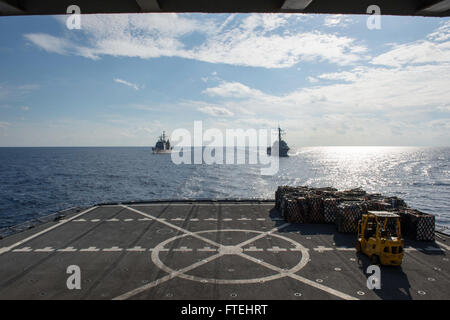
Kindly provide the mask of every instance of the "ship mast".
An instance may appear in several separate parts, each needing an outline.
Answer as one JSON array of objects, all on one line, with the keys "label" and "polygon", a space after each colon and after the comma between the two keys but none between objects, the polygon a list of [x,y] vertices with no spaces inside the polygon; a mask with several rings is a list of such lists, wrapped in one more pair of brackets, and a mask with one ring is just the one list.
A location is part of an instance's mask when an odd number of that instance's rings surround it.
[{"label": "ship mast", "polygon": [[278,128],[279,133],[278,131],[279,139],[279,144],[281,141],[281,129],[279,125]]}]

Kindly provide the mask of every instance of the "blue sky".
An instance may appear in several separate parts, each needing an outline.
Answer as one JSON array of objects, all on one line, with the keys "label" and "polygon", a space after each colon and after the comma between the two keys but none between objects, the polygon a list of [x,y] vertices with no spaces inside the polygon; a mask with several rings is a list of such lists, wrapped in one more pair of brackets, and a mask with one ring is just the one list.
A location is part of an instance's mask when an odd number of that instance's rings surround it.
[{"label": "blue sky", "polygon": [[66,16],[0,17],[0,146],[142,146],[154,144],[156,137],[163,129],[169,132],[177,128],[193,129],[193,120],[204,120],[204,128],[270,128],[280,124],[287,132],[286,139],[295,147],[318,145],[448,145],[450,131],[450,19],[381,16],[381,30],[369,30],[366,25],[367,16],[247,14],[141,14],[137,15],[81,15],[81,30],[70,30],[65,27]]}]

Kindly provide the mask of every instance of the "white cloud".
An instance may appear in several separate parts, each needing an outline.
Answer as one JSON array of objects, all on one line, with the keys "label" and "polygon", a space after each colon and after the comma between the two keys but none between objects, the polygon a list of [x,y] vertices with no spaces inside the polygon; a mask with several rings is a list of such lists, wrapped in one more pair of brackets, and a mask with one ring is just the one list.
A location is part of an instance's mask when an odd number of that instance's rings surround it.
[{"label": "white cloud", "polygon": [[[203,16],[194,16],[171,14],[125,15],[83,15],[82,30],[87,41],[82,41],[68,33],[63,38],[41,33],[24,35],[29,41],[49,52],[66,55],[72,54],[98,60],[103,55],[137,57],[145,59],[161,57],[179,57],[213,63],[222,63],[245,66],[271,68],[279,68],[290,67],[301,61],[326,61],[340,65],[346,65],[366,58],[362,55],[367,49],[352,38],[318,32],[300,32],[293,30],[292,26],[296,27],[299,17],[294,15],[286,15],[270,14],[266,15],[256,14],[238,18],[231,16],[223,23],[219,23],[219,19],[207,19]],[[204,38],[202,43],[189,48],[182,36],[195,33],[201,34]],[[275,33],[279,29],[284,32]]]},{"label": "white cloud", "polygon": [[227,109],[222,107],[212,106],[205,106],[203,107],[199,107],[197,110],[209,115],[218,117],[222,116],[227,117],[233,116],[233,112],[232,112]]},{"label": "white cloud", "polygon": [[29,111],[30,109],[31,108],[27,106],[23,106],[20,108],[24,111]]},{"label": "white cloud", "polygon": [[216,87],[208,88],[203,91],[203,93],[212,96],[214,96],[240,98],[258,97],[264,94],[260,91],[255,89],[250,88],[242,83],[236,82],[223,82]]},{"label": "white cloud", "polygon": [[135,90],[139,90],[139,86],[136,84],[117,78],[114,78],[114,81],[118,83],[123,84],[130,87],[134,88]]},{"label": "white cloud", "polygon": [[450,20],[447,20],[434,32],[428,35],[427,37],[429,40],[436,41],[445,41],[450,39]]},{"label": "white cloud", "polygon": [[68,54],[69,48],[74,47],[69,40],[42,33],[34,33],[32,34],[25,34],[24,37],[30,41],[48,52],[62,54]]},{"label": "white cloud", "polygon": [[404,44],[394,45],[392,50],[385,53],[374,58],[370,63],[381,65],[392,66],[396,67],[408,64],[441,63],[445,62],[450,63],[450,42],[437,43],[425,40],[423,41],[417,41],[412,43]]},{"label": "white cloud", "polygon": [[347,16],[341,14],[338,14],[334,15],[329,15],[324,18],[324,25],[328,27],[338,27],[336,26],[342,27],[346,27],[352,23],[354,23],[353,19]]}]

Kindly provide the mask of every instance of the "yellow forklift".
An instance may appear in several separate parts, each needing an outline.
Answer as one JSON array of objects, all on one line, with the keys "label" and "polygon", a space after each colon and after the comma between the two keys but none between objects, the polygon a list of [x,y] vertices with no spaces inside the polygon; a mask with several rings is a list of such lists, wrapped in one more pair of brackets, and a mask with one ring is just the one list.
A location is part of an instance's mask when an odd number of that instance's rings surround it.
[{"label": "yellow forklift", "polygon": [[363,215],[358,224],[358,233],[356,247],[357,252],[362,252],[368,256],[373,264],[389,265],[394,266],[400,266],[402,262],[404,251],[404,242],[401,236],[400,221],[400,216],[394,213],[385,211],[368,211],[368,213]]}]

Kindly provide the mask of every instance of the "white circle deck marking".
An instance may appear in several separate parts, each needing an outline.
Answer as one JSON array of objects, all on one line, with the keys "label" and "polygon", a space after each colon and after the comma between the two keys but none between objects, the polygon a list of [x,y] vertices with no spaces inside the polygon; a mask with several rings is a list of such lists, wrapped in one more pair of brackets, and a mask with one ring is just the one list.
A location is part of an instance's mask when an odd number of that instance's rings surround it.
[{"label": "white circle deck marking", "polygon": [[[269,280],[277,279],[281,277],[287,276],[318,289],[322,290],[340,298],[348,300],[359,300],[354,297],[334,289],[315,282],[294,273],[304,267],[308,261],[310,261],[308,250],[293,240],[279,235],[273,234],[272,233],[280,230],[291,224],[289,222],[265,232],[250,230],[237,230],[233,229],[206,231],[207,232],[238,231],[259,233],[261,234],[237,245],[242,247],[259,239],[271,234],[294,244],[295,251],[302,251],[302,258],[298,265],[288,271],[290,273],[283,274],[279,273],[281,269],[268,263],[259,261],[253,257],[243,253],[238,255],[252,262],[258,261],[259,264],[280,274],[269,277],[259,278],[258,282],[262,283]],[[124,205],[119,206],[155,220],[172,228],[185,233],[183,236],[177,236],[163,242],[158,245],[158,250],[153,249],[151,258],[157,267],[158,265],[155,261],[159,259],[159,265],[168,270],[168,274],[145,285],[132,290],[114,298],[114,300],[124,300],[176,277],[185,277],[185,273],[195,269],[220,257],[225,255],[218,253],[206,259],[201,262],[199,261],[189,266],[173,272],[173,270],[162,264],[159,258],[159,251],[168,251],[168,249],[164,249],[164,245],[181,237],[191,236],[217,247],[223,246],[211,240],[198,235],[198,234],[179,227],[168,222],[163,219],[158,218],[146,213]],[[243,282],[241,279],[238,283],[254,283],[255,279],[250,279]],[[217,283],[222,283],[218,280],[212,279]],[[266,230],[266,227],[261,228]]]},{"label": "white circle deck marking", "polygon": [[[157,245],[152,252],[151,257],[154,264],[164,271],[170,274],[175,274],[179,277],[189,280],[200,282],[211,282],[217,284],[242,284],[257,283],[261,281],[268,281],[278,279],[296,273],[306,265],[309,260],[309,255],[307,249],[297,242],[289,238],[275,234],[271,234],[271,236],[284,240],[290,243],[300,250],[301,254],[301,259],[294,267],[283,272],[279,272],[270,276],[248,279],[225,279],[205,278],[187,274],[179,270],[175,270],[167,266],[160,260],[159,253],[167,244],[179,239],[189,236],[191,234],[182,234],[166,240]],[[219,256],[233,255],[237,255],[248,259],[249,256],[242,253],[242,248],[239,246],[246,242],[233,246],[229,246],[221,245],[219,248]],[[265,234],[266,232],[252,230],[230,229],[226,229],[224,230],[209,230],[194,232],[192,233],[198,235],[206,233],[223,232],[244,232],[259,234]],[[265,265],[262,259],[251,259],[251,261],[264,267]],[[203,262],[209,262],[207,258]]]}]

